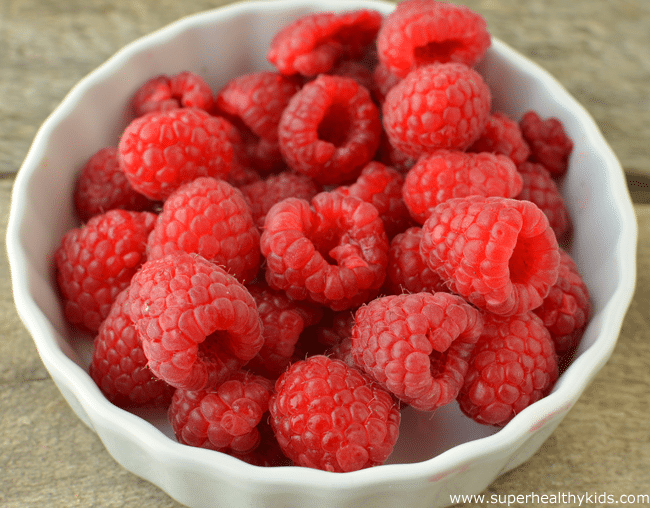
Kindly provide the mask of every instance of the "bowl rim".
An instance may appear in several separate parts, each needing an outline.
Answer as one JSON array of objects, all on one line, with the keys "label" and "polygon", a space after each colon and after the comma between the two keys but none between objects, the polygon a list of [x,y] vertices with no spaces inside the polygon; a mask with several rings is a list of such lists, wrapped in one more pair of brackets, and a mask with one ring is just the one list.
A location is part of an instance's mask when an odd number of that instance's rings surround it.
[{"label": "bowl rim", "polygon": [[[501,431],[489,436],[463,443],[425,461],[406,464],[389,464],[344,474],[327,472],[295,466],[260,468],[221,453],[221,460],[215,461],[213,451],[187,447],[169,438],[149,422],[108,402],[86,372],[68,357],[53,338],[55,330],[32,297],[27,278],[22,275],[28,273],[27,253],[21,239],[27,192],[35,171],[46,150],[48,140],[56,126],[68,116],[79,100],[91,87],[116,70],[130,57],[162,42],[172,39],[190,27],[213,22],[215,15],[222,21],[252,10],[278,9],[319,4],[315,2],[288,0],[235,2],[235,3],[186,16],[129,43],[79,81],[45,120],[37,132],[14,182],[6,240],[15,305],[19,315],[34,341],[41,359],[54,378],[69,385],[86,412],[113,424],[132,439],[150,446],[152,453],[167,461],[217,472],[222,476],[240,480],[249,478],[269,486],[290,486],[298,480],[301,486],[318,490],[324,488],[353,489],[360,484],[373,485],[432,476],[460,468],[466,463],[483,459],[505,448],[512,446],[543,419],[552,417],[560,406],[567,412],[612,354],[626,313],[633,295],[636,281],[637,222],[624,178],[608,176],[616,209],[622,216],[621,230],[613,254],[620,259],[618,276],[620,283],[603,309],[603,315],[608,316],[595,343],[582,353],[564,374],[564,383],[550,394],[519,414]],[[497,38],[493,36],[490,51],[496,51],[527,74],[533,75],[576,116],[592,146],[599,151],[606,164],[623,172],[621,165],[589,113],[550,73]],[[355,8],[394,9],[395,3],[380,0],[362,0],[354,3]],[[332,10],[344,10],[345,0],[332,0],[326,3]]]}]

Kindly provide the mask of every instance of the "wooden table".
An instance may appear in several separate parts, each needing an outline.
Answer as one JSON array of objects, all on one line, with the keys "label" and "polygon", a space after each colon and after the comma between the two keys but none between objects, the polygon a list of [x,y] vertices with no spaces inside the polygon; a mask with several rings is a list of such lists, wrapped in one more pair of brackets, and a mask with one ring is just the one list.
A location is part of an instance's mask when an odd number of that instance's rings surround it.
[{"label": "wooden table", "polygon": [[[637,289],[612,357],[552,436],[529,462],[496,480],[484,494],[556,494],[560,493],[629,495],[650,494],[649,389],[650,374],[650,177],[650,3],[646,0],[467,0],[460,2],[484,14],[492,33],[551,71],[592,114],[626,170],[639,225]],[[52,382],[14,308],[6,256],[0,256],[0,505],[6,507],[145,507],[170,508],[180,506],[159,489],[124,470],[107,453],[95,434],[77,419]],[[3,229],[7,220],[14,172],[18,169],[40,124],[75,83],[125,44],[180,17],[230,2],[215,0],[65,0],[2,0],[0,9],[0,205]]]}]

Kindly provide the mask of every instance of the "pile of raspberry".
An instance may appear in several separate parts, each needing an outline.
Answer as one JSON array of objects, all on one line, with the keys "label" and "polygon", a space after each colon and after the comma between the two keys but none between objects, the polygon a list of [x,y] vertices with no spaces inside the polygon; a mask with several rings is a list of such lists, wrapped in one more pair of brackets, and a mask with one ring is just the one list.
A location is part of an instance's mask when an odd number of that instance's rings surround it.
[{"label": "pile of raspberry", "polygon": [[277,33],[266,54],[273,68],[236,77],[215,90],[195,72],[156,76],[141,85],[132,97],[133,118],[116,145],[96,151],[79,173],[73,199],[80,225],[66,233],[55,253],[56,278],[68,323],[95,338],[90,374],[109,401],[124,408],[146,405],[165,407],[179,443],[221,451],[258,466],[296,465],[343,473],[381,464],[389,457],[398,438],[401,409],[431,412],[452,402],[476,422],[501,427],[529,405],[548,394],[577,347],[590,316],[589,292],[566,248],[572,224],[558,187],[569,166],[572,143],[559,120],[530,110],[517,120],[492,107],[492,91],[475,68],[491,44],[484,18],[468,8],[434,0],[404,0],[386,17],[372,10],[307,14]]}]

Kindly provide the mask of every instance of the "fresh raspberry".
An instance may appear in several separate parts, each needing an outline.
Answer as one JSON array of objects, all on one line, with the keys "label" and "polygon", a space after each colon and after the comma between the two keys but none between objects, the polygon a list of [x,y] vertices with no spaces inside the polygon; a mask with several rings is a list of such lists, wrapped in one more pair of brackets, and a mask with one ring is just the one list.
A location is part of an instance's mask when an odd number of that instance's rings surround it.
[{"label": "fresh raspberry", "polygon": [[398,4],[395,10],[388,15],[377,36],[377,49],[380,62],[399,76],[404,77],[413,69],[436,62],[458,62],[471,67],[481,60],[491,42],[485,19],[478,13],[466,7],[436,0],[407,0]]},{"label": "fresh raspberry", "polygon": [[214,106],[214,100],[212,90],[206,81],[198,74],[188,71],[184,71],[171,76],[160,75],[150,79],[140,86],[134,95],[131,102],[134,113],[138,117],[148,113],[166,111],[183,107],[196,108],[211,112]]},{"label": "fresh raspberry", "polygon": [[126,127],[119,142],[119,163],[135,190],[154,200],[164,200],[179,186],[199,176],[225,177],[231,169],[233,160],[233,145],[229,140],[233,126],[223,118],[213,116],[202,110],[194,108],[179,108],[169,111],[149,114],[137,118]]},{"label": "fresh raspberry", "polygon": [[261,250],[266,259],[266,280],[272,288],[284,290],[292,298],[298,300],[308,300],[328,306],[334,310],[342,310],[357,306],[375,296],[384,281],[389,243],[376,207],[357,198],[334,192],[320,192],[310,202],[296,198],[288,198],[275,205],[268,213],[260,242]]},{"label": "fresh raspberry", "polygon": [[289,75],[298,73],[308,77],[329,72],[341,58],[359,59],[374,40],[382,22],[382,16],[378,11],[362,9],[342,13],[322,12],[304,15],[284,28],[276,34],[271,42],[267,58],[282,74]]},{"label": "fresh raspberry", "polygon": [[240,189],[249,205],[253,219],[257,226],[262,228],[265,221],[266,215],[273,205],[289,197],[293,197],[303,199],[309,201],[320,191],[319,186],[308,176],[288,171],[284,171],[275,175],[271,175],[262,180],[257,181],[243,186]]},{"label": "fresh raspberry", "polygon": [[473,195],[513,198],[521,192],[523,184],[522,178],[512,160],[508,156],[486,152],[476,153],[469,153],[452,150],[439,150],[430,154],[422,156],[406,175],[403,191],[404,201],[411,215],[419,224],[423,224],[436,206],[448,199]]},{"label": "fresh raspberry", "polygon": [[540,307],[534,309],[534,313],[538,315],[548,329],[555,345],[555,349],[558,354],[566,353],[578,345],[590,316],[591,310],[590,294],[575,262],[566,251],[560,248],[560,265],[558,278]]},{"label": "fresh raspberry", "polygon": [[417,68],[389,90],[382,107],[384,128],[392,145],[399,150],[414,157],[439,149],[465,150],[478,139],[483,131],[490,112],[491,102],[491,92],[484,80],[477,72],[462,64],[456,63],[439,63]]},{"label": "fresh raspberry", "polygon": [[481,333],[483,320],[480,312],[459,296],[444,292],[432,294],[423,292],[414,294],[391,295],[378,298],[359,308],[355,315],[355,324],[352,330],[352,355],[356,363],[371,377],[404,402],[419,410],[432,411],[454,400],[462,386],[471,353]]},{"label": "fresh raspberry", "polygon": [[555,181],[542,164],[531,162],[524,162],[518,166],[518,171],[523,179],[523,186],[522,190],[516,197],[517,199],[526,200],[533,202],[545,213],[554,232],[557,238],[560,239],[572,228],[571,219],[564,200],[559,190]]},{"label": "fresh raspberry", "polygon": [[503,426],[524,409],[549,393],[558,376],[557,359],[549,333],[539,318],[532,311],[523,314],[509,317],[503,317],[488,313],[484,314],[484,330],[475,347],[463,387],[458,396],[458,402],[463,413],[481,424]]},{"label": "fresh raspberry", "polygon": [[399,434],[400,412],[389,394],[358,371],[339,360],[317,355],[295,363],[276,381],[276,392],[271,398],[269,406],[272,427],[282,450],[296,465],[335,472],[348,472],[383,464],[391,453]]},{"label": "fresh raspberry", "polygon": [[279,143],[281,152],[288,166],[295,171],[308,175],[321,184],[341,184],[356,177],[364,165],[372,159],[379,145],[382,127],[378,109],[372,100],[370,93],[353,79],[340,76],[321,75],[308,83],[297,93],[293,96],[283,113],[279,125]]},{"label": "fresh raspberry", "polygon": [[168,412],[168,416],[173,430],[179,442],[191,446],[205,448],[230,453],[249,453],[256,449],[260,443],[260,434],[258,426],[268,411],[269,399],[273,390],[273,383],[261,376],[254,375],[240,370],[222,383],[211,389],[195,391],[177,389],[174,394]]},{"label": "fresh raspberry", "polygon": [[519,122],[523,137],[529,144],[531,151],[530,160],[544,165],[554,178],[558,178],[564,175],[568,169],[568,160],[573,148],[573,141],[567,134],[562,123],[558,118],[552,117],[542,119],[536,111],[530,110],[523,115]]},{"label": "fresh raspberry", "polygon": [[375,67],[372,72],[373,82],[373,86],[368,89],[372,91],[373,97],[378,104],[383,104],[388,91],[399,82],[402,78],[391,71],[383,64],[380,61]]},{"label": "fresh raspberry", "polygon": [[121,209],[133,211],[142,211],[150,209],[153,203],[143,195],[135,191],[119,166],[118,159],[118,152],[116,147],[106,147],[97,151],[89,158],[78,176],[73,195],[75,209],[79,218],[83,221],[87,221],[93,216],[98,215],[112,209]]},{"label": "fresh raspberry", "polygon": [[261,71],[236,77],[227,83],[216,95],[216,105],[217,111],[239,129],[246,146],[247,156],[250,165],[262,173],[266,173],[280,169],[284,166],[278,143],[278,125],[283,111],[291,98],[300,88],[296,80],[271,71]]},{"label": "fresh raspberry", "polygon": [[376,161],[371,161],[362,169],[361,173],[354,183],[348,186],[339,186],[334,190],[348,196],[353,196],[370,203],[376,207],[383,222],[386,233],[390,239],[396,234],[405,230],[411,223],[409,212],[402,198],[402,187],[404,183],[404,177],[396,170]]},{"label": "fresh raspberry", "polygon": [[259,231],[253,220],[248,204],[240,191],[224,181],[208,177],[200,177],[183,185],[168,197],[148,239],[147,252],[149,259],[156,259],[179,251],[198,254],[223,268],[243,283],[254,279],[260,269]]},{"label": "fresh raspberry", "polygon": [[93,353],[89,370],[90,375],[109,401],[121,407],[132,407],[148,405],[167,407],[171,399],[173,388],[153,375],[147,365],[147,359],[144,354],[141,340],[131,320],[127,288],[118,294],[108,315],[101,325],[93,344]]},{"label": "fresh raspberry", "polygon": [[113,303],[120,292],[128,286],[131,278],[145,260],[147,238],[155,223],[156,215],[150,212],[135,212],[115,209],[93,217],[85,224],[66,232],[55,252],[56,279],[63,299],[65,315],[68,321],[82,329],[95,333],[99,330],[100,324],[107,316]]},{"label": "fresh raspberry", "polygon": [[199,390],[210,388],[222,382],[257,354],[263,345],[262,324],[253,298],[244,286],[220,267],[195,254],[180,253],[155,260],[148,260],[132,279],[129,296],[133,322],[143,341],[143,349],[153,374],[177,388]]},{"label": "fresh raspberry", "polygon": [[524,139],[518,123],[500,111],[495,111],[489,116],[484,129],[477,141],[468,148],[468,151],[475,152],[488,152],[505,155],[511,158],[516,166],[527,160],[530,155],[530,148]]},{"label": "fresh raspberry", "polygon": [[296,344],[305,328],[316,324],[322,316],[322,311],[319,307],[292,300],[283,292],[271,289],[266,283],[249,284],[247,288],[254,299],[263,325],[264,345],[257,355],[246,365],[246,369],[272,379],[277,378],[288,366],[293,356]]},{"label": "fresh raspberry", "polygon": [[394,237],[390,244],[385,287],[390,294],[414,293],[423,292],[449,292],[448,288],[442,278],[434,271],[428,267],[420,252],[420,243],[422,235],[422,227],[412,227]]},{"label": "fresh raspberry", "polygon": [[469,302],[480,308],[502,315],[520,314],[539,306],[557,280],[560,256],[557,240],[543,212],[533,202],[497,197],[470,196],[466,198],[454,198],[438,205],[424,224],[420,247],[422,255],[429,267],[440,275],[453,292],[467,298]]}]

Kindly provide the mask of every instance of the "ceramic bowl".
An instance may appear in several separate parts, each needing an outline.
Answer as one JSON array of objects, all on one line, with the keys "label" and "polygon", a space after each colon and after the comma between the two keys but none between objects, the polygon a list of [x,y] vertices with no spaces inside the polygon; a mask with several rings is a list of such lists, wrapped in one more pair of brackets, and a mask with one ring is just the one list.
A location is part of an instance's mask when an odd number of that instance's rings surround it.
[{"label": "ceramic bowl", "polygon": [[102,147],[116,145],[122,130],[130,120],[127,102],[137,87],[153,75],[191,70],[203,76],[215,90],[236,75],[270,67],[264,56],[272,34],[299,16],[315,11],[372,8],[388,14],[395,4],[381,1],[283,0],[244,2],[189,16],[128,45],[79,82],[41,127],[15,180],[7,238],[7,243],[16,307],[54,381],[78,417],[95,431],[115,460],[128,470],[160,487],[177,501],[190,507],[398,507],[434,508],[451,504],[450,495],[481,493],[495,478],[528,460],[555,429],[611,354],[633,293],[635,277],[636,221],[620,165],[589,114],[552,76],[496,38],[478,68],[492,88],[494,105],[516,119],[529,109],[560,118],[575,143],[569,171],[561,186],[575,229],[570,250],[593,297],[593,315],[575,359],[548,396],[520,413],[501,430],[473,423],[453,403],[432,414],[405,409],[398,443],[387,464],[351,473],[333,473],[297,467],[258,468],[217,452],[189,447],[177,443],[163,412],[128,412],[109,403],[88,375],[91,341],[68,328],[54,283],[52,255],[65,231],[76,225],[71,197],[77,173],[87,158]]}]

